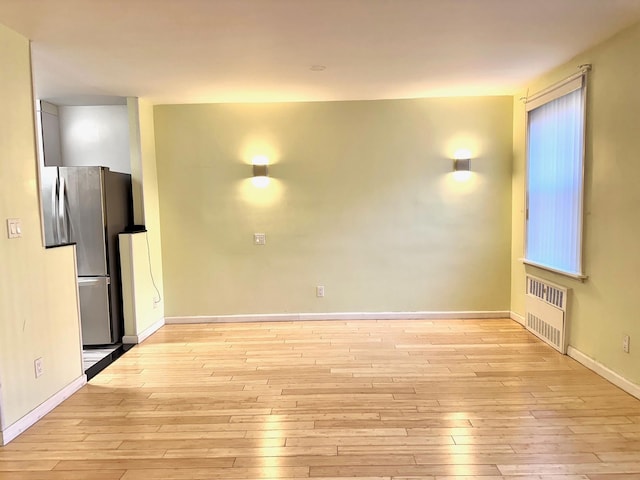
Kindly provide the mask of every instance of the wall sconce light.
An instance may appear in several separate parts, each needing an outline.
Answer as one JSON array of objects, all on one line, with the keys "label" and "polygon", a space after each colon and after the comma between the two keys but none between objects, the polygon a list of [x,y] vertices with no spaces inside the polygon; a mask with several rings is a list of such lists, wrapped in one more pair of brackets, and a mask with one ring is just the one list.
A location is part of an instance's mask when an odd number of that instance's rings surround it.
[{"label": "wall sconce light", "polygon": [[470,166],[471,152],[466,149],[461,149],[454,152],[453,165],[453,172],[454,178],[458,181],[464,181],[468,180],[471,176]]},{"label": "wall sconce light", "polygon": [[266,165],[253,165],[253,176],[256,177],[268,177],[268,166]]},{"label": "wall sconce light", "polygon": [[453,172],[470,172],[470,162],[471,152],[465,149],[461,149],[454,153],[454,159]]},{"label": "wall sconce light", "polygon": [[253,185],[259,188],[265,188],[269,184],[268,169],[268,158],[262,155],[260,155],[253,158],[252,162],[253,168],[253,176],[252,181]]}]

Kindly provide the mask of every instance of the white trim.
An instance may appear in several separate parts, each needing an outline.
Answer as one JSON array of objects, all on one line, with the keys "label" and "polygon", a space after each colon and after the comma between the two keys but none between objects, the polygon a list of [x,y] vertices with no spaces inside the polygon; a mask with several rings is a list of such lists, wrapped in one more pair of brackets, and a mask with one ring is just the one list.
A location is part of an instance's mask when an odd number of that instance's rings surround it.
[{"label": "white trim", "polygon": [[77,378],[62,389],[47,399],[47,400],[14,423],[0,432],[0,445],[5,445],[14,439],[59,405],[77,391],[85,385],[88,379],[84,374]]},{"label": "white trim", "polygon": [[525,258],[518,259],[525,265],[531,266],[554,273],[561,275],[578,280],[583,281],[589,278],[588,276],[580,273],[573,273],[566,271],[561,270],[532,261]]},{"label": "white trim", "polygon": [[[585,82],[587,74],[592,70],[592,64],[583,64],[578,66],[579,72],[571,75],[530,96],[528,95],[519,99],[525,103],[525,108],[527,112],[545,103],[547,103],[561,96],[576,90],[580,88]],[[579,81],[582,85],[575,87],[575,81]],[[535,106],[527,106],[530,102],[536,102]],[[546,100],[537,103],[536,101],[542,98]],[[564,93],[558,93],[557,90],[564,91]],[[566,85],[574,85],[574,88]]]},{"label": "white trim", "polygon": [[580,72],[569,77],[546,89],[531,96],[526,99],[526,111],[528,112],[537,108],[556,99],[580,89],[584,84],[585,72]]},{"label": "white trim", "polygon": [[571,346],[568,346],[567,355],[612,383],[631,395],[639,399],[640,399],[640,385],[636,384],[610,369],[594,359],[588,356]]},{"label": "white trim", "polygon": [[524,326],[525,326],[525,317],[515,312],[511,311],[510,314],[510,318],[515,321],[519,323]]},{"label": "white trim", "polygon": [[150,336],[158,330],[165,325],[165,320],[166,319],[162,318],[155,322],[150,326],[142,332],[137,335],[127,335],[123,336],[123,344],[137,344],[141,343]]},{"label": "white trim", "polygon": [[165,318],[165,324],[189,324],[212,323],[257,322],[332,320],[395,320],[418,319],[483,319],[510,318],[510,311],[455,311],[429,312],[423,311],[421,312],[345,312],[323,313],[306,313],[258,314],[224,315],[200,316],[178,316]]}]

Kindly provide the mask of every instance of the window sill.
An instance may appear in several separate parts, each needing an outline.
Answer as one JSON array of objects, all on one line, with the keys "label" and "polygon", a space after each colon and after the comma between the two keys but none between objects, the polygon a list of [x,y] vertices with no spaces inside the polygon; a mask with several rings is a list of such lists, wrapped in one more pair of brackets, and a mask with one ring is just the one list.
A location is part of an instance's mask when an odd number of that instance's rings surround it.
[{"label": "window sill", "polygon": [[524,258],[518,259],[524,264],[551,272],[571,278],[578,280],[582,282],[586,280],[588,276],[583,274],[577,273],[568,272],[560,270],[541,264],[534,262]]}]

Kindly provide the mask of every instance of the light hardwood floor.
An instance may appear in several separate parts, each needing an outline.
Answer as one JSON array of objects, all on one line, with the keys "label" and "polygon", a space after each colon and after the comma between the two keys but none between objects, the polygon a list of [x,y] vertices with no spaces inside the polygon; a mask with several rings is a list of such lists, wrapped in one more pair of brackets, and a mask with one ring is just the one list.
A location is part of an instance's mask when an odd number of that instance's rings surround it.
[{"label": "light hardwood floor", "polygon": [[40,480],[269,479],[359,479],[363,480],[494,479],[614,480],[640,479],[640,401],[543,344],[512,320],[440,320],[432,321],[378,321],[168,325],[129,352],[28,431],[0,451],[0,479]]}]

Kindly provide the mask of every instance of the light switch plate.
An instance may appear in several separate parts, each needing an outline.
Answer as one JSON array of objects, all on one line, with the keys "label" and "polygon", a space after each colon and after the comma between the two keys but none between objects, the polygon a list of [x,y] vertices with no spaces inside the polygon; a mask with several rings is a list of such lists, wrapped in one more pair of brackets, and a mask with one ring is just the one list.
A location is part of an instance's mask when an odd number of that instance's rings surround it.
[{"label": "light switch plate", "polygon": [[8,238],[11,239],[18,238],[22,237],[22,233],[21,220],[16,218],[8,218],[7,221],[7,230]]}]

